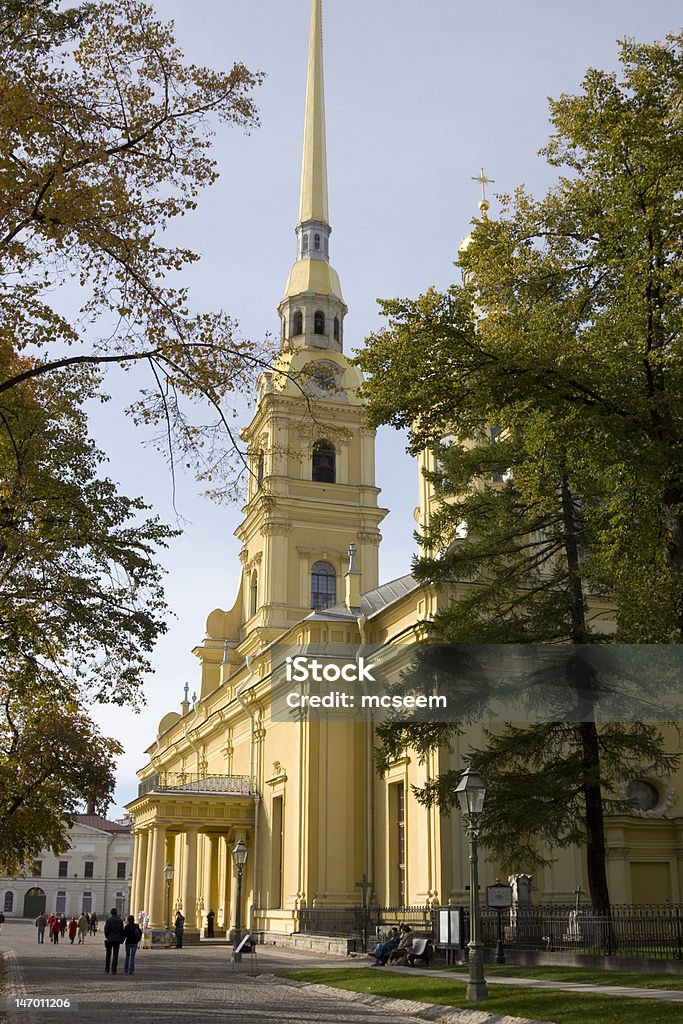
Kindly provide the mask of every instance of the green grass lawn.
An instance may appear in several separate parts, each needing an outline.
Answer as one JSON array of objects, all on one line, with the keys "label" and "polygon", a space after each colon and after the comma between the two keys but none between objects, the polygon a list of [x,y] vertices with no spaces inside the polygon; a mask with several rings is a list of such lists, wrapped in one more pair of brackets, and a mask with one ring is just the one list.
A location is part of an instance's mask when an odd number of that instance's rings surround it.
[{"label": "green grass lawn", "polygon": [[481,1010],[561,1024],[672,1024],[683,1021],[683,1003],[650,1001],[605,995],[579,994],[548,990],[531,990],[502,985],[490,986],[488,1002],[475,1004],[465,1001],[465,980],[391,973],[373,969],[340,968],[285,972],[283,977],[370,994]]}]

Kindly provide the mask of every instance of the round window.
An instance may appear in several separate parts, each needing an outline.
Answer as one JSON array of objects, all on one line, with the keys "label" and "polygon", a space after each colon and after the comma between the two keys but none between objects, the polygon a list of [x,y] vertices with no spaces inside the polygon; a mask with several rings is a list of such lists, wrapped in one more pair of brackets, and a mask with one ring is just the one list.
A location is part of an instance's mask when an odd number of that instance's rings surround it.
[{"label": "round window", "polygon": [[630,782],[627,789],[627,795],[630,801],[640,810],[645,811],[652,810],[659,802],[659,793],[655,786],[649,782],[641,779]]}]

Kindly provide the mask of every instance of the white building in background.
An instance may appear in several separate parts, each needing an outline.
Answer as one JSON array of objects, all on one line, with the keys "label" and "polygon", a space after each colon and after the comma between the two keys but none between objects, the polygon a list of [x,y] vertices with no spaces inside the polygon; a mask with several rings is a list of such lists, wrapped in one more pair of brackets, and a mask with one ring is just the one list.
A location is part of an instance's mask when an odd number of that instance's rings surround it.
[{"label": "white building in background", "polygon": [[25,877],[0,877],[0,905],[6,917],[22,917],[35,918],[43,909],[47,913],[64,913],[67,917],[95,911],[99,918],[115,906],[121,914],[127,912],[133,863],[133,839],[130,822],[113,822],[92,813],[74,815],[74,824],[69,832],[70,844],[67,851],[57,856],[46,850],[28,866]]}]

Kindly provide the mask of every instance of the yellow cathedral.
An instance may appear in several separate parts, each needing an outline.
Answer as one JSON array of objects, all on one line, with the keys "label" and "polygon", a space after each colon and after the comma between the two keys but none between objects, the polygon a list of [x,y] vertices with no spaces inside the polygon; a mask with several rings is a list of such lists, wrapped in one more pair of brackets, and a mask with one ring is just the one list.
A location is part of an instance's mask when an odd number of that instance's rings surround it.
[{"label": "yellow cathedral", "polygon": [[[410,790],[449,767],[461,767],[465,738],[423,763],[401,751],[383,779],[376,775],[372,760],[373,734],[370,722],[317,719],[279,720],[272,712],[271,691],[274,647],[324,644],[389,645],[416,638],[417,623],[430,617],[447,597],[408,575],[381,585],[378,578],[379,526],[385,515],[375,483],[375,432],[367,426],[358,390],[361,374],[344,355],[345,304],[338,275],[330,263],[321,18],[321,0],[312,0],[296,262],[289,273],[280,305],[281,349],[275,368],[260,375],[254,417],[241,434],[248,447],[251,473],[244,518],[236,533],[241,545],[238,595],[232,609],[210,612],[203,641],[193,650],[202,665],[199,697],[191,706],[188,697],[163,717],[140,775],[139,796],[127,806],[134,820],[134,864],[130,912],[148,914],[151,928],[164,927],[171,907],[183,909],[186,941],[197,940],[209,908],[216,914],[216,935],[229,929],[236,918],[237,882],[230,852],[241,838],[248,848],[238,915],[243,925],[263,938],[278,942],[298,931],[302,909],[358,906],[362,895],[380,906],[464,904],[469,877],[467,844],[459,814],[447,816],[417,803]],[[680,901],[683,895],[683,817],[676,816],[677,782],[645,779],[633,814],[607,819],[608,877],[614,903]],[[534,901],[573,902],[577,886],[587,889],[581,849],[559,851],[557,861],[534,878]],[[420,472],[418,522],[425,523],[436,498]],[[503,874],[483,853],[481,888]],[[469,739],[480,740],[480,731],[473,726]]]}]

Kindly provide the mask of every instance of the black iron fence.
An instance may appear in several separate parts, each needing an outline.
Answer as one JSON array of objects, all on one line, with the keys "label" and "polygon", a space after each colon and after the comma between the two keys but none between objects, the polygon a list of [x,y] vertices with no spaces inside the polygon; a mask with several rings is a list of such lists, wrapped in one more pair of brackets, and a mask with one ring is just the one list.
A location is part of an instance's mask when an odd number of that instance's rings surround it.
[{"label": "black iron fence", "polygon": [[[508,949],[551,952],[564,951],[587,955],[616,955],[628,957],[683,960],[683,904],[665,904],[661,905],[614,905],[609,915],[598,914],[589,907],[579,908],[564,905],[518,906],[503,910],[481,908],[482,939],[487,948],[494,948],[499,935]],[[357,949],[366,951],[393,926],[404,922],[420,933],[430,934],[438,946],[438,908],[426,906],[396,907],[371,907],[366,909],[359,907],[338,908],[332,907],[299,909],[299,932],[340,937],[354,940]],[[463,942],[464,947],[469,939],[469,908],[465,908]]]},{"label": "black iron fence", "polygon": [[379,938],[383,938],[390,928],[404,922],[409,924],[416,931],[434,934],[436,925],[434,908],[424,906],[402,907],[382,907],[372,906],[366,909],[359,907],[338,908],[332,907],[308,908],[300,908],[298,912],[299,932],[314,935],[323,935],[353,939],[356,943],[356,948],[366,951],[374,945]]},{"label": "black iron fence", "polygon": [[[502,937],[506,947],[524,950],[567,951],[589,955],[616,955],[641,958],[683,959],[683,907],[679,904],[658,905],[613,905],[609,914],[599,914],[589,907],[581,908],[566,906],[513,907],[501,913]],[[498,935],[498,912],[484,907],[481,912],[483,941],[488,946],[495,946]]]}]

